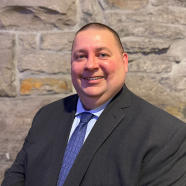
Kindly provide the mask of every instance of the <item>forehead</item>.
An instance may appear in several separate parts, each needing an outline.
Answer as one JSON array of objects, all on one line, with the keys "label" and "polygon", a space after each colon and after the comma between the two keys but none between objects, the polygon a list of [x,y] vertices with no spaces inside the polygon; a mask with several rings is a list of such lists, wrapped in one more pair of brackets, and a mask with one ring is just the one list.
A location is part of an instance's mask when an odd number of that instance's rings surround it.
[{"label": "forehead", "polygon": [[76,36],[74,40],[73,50],[75,48],[83,47],[84,46],[88,47],[89,46],[99,46],[97,47],[104,46],[108,46],[112,45],[112,46],[117,44],[115,39],[112,33],[113,32],[111,32],[107,30],[99,30],[87,29],[89,30],[81,31],[76,35]]}]

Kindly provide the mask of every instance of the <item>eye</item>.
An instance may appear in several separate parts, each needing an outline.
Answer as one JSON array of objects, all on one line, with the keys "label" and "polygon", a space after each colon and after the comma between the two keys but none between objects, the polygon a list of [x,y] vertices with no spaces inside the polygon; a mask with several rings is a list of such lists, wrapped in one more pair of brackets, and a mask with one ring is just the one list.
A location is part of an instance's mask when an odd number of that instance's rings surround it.
[{"label": "eye", "polygon": [[104,53],[100,53],[98,56],[101,58],[105,58],[109,56],[108,54]]},{"label": "eye", "polygon": [[83,55],[78,55],[76,56],[76,60],[80,60],[86,58],[86,56],[82,54]]}]

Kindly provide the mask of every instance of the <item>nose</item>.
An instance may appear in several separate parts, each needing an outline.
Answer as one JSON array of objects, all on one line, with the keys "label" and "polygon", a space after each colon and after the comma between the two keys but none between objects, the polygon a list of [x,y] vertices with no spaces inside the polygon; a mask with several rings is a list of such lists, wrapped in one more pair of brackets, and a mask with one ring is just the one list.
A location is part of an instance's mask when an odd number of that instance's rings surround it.
[{"label": "nose", "polygon": [[99,64],[98,61],[95,56],[89,56],[87,59],[84,69],[89,71],[93,71],[99,68]]}]

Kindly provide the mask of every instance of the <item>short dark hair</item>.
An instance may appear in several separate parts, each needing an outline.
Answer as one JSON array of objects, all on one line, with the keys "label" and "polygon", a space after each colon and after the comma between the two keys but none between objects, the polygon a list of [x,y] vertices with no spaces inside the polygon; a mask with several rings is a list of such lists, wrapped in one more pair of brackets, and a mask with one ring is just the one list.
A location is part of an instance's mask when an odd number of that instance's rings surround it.
[{"label": "short dark hair", "polygon": [[[92,22],[94,23],[90,23],[84,26],[76,32],[75,37],[79,32],[91,29],[96,30],[106,30],[110,31],[113,35],[116,41],[116,43],[118,46],[122,54],[124,51],[124,50],[119,36],[116,31],[113,30],[113,29],[106,25],[100,23]],[[73,49],[74,41],[73,43],[72,47]]]}]

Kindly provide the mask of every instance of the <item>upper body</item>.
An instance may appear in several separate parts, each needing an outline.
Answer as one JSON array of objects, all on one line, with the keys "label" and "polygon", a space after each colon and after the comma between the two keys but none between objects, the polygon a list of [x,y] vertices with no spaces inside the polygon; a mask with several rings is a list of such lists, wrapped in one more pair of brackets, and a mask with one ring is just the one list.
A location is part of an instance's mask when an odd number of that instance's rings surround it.
[{"label": "upper body", "polygon": [[[125,86],[111,101],[101,114],[87,138],[71,169],[64,186],[76,186],[80,185],[85,186],[96,186],[100,185],[105,186],[111,185],[134,186],[155,186],[153,185],[164,186],[172,185],[177,186],[185,186],[186,180],[186,160],[185,156],[186,146],[186,129],[185,124],[174,117],[155,107],[131,93]],[[2,186],[14,185],[39,186],[56,186],[63,157],[71,128],[75,113],[78,96],[74,95],[58,101],[44,107],[37,113],[34,119],[33,124],[25,141],[23,148],[18,155],[16,160],[11,168],[8,172]]]},{"label": "upper body", "polygon": [[125,76],[128,70],[128,58],[126,53],[124,53],[120,41],[115,33],[104,26],[93,24],[93,26],[83,28],[76,35],[72,49],[71,66],[71,71],[72,81],[78,95],[71,96],[43,107],[36,115],[31,128],[22,149],[18,155],[16,160],[10,169],[6,172],[4,181],[2,186],[16,185],[37,186],[43,185],[48,186],[56,185],[69,135],[76,111],[78,96],[87,111],[97,108],[111,100],[99,117],[84,143],[65,181],[64,186],[76,186],[80,185],[85,186],[106,185],[139,186],[166,186],[170,185],[179,186],[186,186],[186,128],[185,124],[174,117],[155,107],[138,97],[129,91],[124,84],[125,80]]}]

